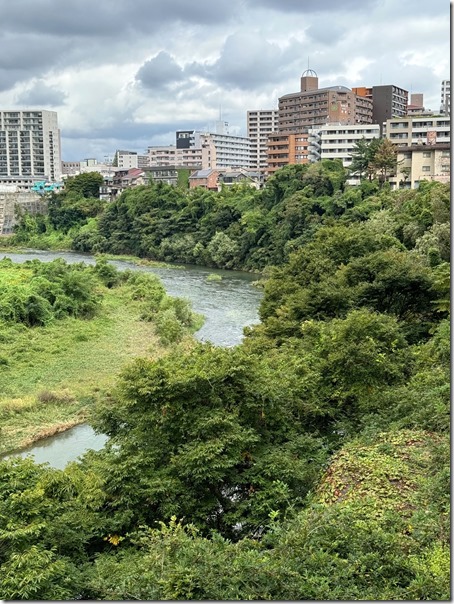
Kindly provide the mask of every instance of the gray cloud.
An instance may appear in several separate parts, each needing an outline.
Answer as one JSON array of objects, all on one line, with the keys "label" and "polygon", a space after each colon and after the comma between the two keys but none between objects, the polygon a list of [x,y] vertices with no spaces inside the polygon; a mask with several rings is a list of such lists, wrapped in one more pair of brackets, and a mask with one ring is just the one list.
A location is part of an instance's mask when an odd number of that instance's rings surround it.
[{"label": "gray cloud", "polygon": [[57,107],[65,104],[67,95],[64,91],[46,83],[44,80],[39,80],[34,82],[32,87],[19,94],[17,98],[17,102],[27,106],[31,105],[47,107]]},{"label": "gray cloud", "polygon": [[200,0],[190,3],[185,0],[136,0],[133,5],[127,0],[79,0],[70,4],[69,8],[62,6],[61,0],[15,0],[15,2],[4,2],[2,8],[2,26],[6,31],[23,32],[37,32],[61,36],[72,35],[87,37],[94,35],[105,37],[113,35],[123,35],[131,31],[150,32],[156,31],[167,23],[177,21],[193,24],[211,25],[234,18],[234,13],[240,0],[214,3],[210,0]]},{"label": "gray cloud", "polygon": [[248,0],[249,4],[255,7],[268,8],[276,11],[283,12],[297,13],[306,14],[324,12],[337,12],[348,11],[367,10],[378,3],[378,0],[362,0],[359,5],[358,0],[343,0],[341,4],[338,0],[252,0]]},{"label": "gray cloud", "polygon": [[158,55],[146,61],[138,71],[135,77],[139,81],[147,88],[157,88],[166,87],[173,83],[181,80],[183,75],[183,70],[169,53],[161,51]]},{"label": "gray cloud", "polygon": [[305,31],[305,32],[309,39],[316,43],[327,45],[332,45],[339,42],[345,35],[345,28],[337,21],[329,21],[326,19],[316,19]]},{"label": "gray cloud", "polygon": [[283,48],[276,44],[268,41],[257,32],[237,32],[227,38],[221,51],[221,55],[216,63],[207,69],[208,76],[213,78],[218,84],[247,91],[249,90],[273,87],[284,81],[300,69],[303,48],[300,42],[293,39]]}]

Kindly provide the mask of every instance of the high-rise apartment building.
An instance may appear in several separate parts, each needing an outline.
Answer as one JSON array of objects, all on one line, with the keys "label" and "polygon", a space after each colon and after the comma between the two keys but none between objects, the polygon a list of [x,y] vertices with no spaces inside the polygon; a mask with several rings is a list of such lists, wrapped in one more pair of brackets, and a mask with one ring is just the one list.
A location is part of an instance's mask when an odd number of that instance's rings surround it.
[{"label": "high-rise apartment building", "polygon": [[278,132],[290,132],[297,133],[306,132],[311,128],[330,122],[335,122],[343,124],[372,123],[372,100],[364,96],[357,95],[351,90],[343,86],[334,86],[322,88],[318,88],[318,77],[314,70],[307,70],[302,75],[300,85],[301,91],[285,95],[279,98],[278,127]]},{"label": "high-rise apartment building", "polygon": [[373,105],[372,118],[372,123],[379,124],[381,128],[385,121],[394,117],[403,117],[407,115],[408,97],[408,91],[394,85],[380,85],[369,88],[365,87],[352,88],[353,92],[359,96],[371,100]]},{"label": "high-rise apartment building", "polygon": [[278,109],[271,109],[267,110],[247,111],[247,135],[251,142],[251,167],[264,172],[267,167],[268,138],[271,133],[277,130],[278,124]]},{"label": "high-rise apartment building", "polygon": [[441,86],[441,104],[440,109],[441,113],[446,115],[450,115],[450,80],[443,80]]},{"label": "high-rise apartment building", "polygon": [[51,182],[57,182],[61,180],[61,155],[60,132],[57,119],[57,113],[53,111],[41,110],[0,110],[0,183],[16,185],[19,190],[29,190],[35,180],[47,180]]},{"label": "high-rise apartment building", "polygon": [[251,142],[249,138],[228,134],[228,123],[222,122],[217,124],[216,128],[216,132],[207,132],[191,130],[176,132],[176,142],[175,155],[177,156],[185,150],[187,153],[191,151],[201,153],[202,167],[204,169],[213,168],[211,169],[233,167],[237,168],[241,167],[246,168],[251,168]]}]

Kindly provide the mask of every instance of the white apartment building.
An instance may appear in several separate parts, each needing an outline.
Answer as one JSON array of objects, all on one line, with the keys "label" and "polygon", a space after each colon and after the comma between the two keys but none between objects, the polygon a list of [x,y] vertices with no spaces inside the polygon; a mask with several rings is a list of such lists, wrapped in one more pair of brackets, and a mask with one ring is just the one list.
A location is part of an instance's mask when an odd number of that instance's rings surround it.
[{"label": "white apartment building", "polygon": [[450,80],[443,80],[441,84],[441,99],[440,112],[445,115],[450,115]]},{"label": "white apartment building", "polygon": [[[379,124],[358,124],[344,125],[337,123],[328,123],[323,126],[309,130],[309,135],[308,139],[309,145],[309,160],[313,162],[325,159],[341,159],[344,167],[349,168],[352,162],[352,152],[354,151],[356,143],[362,139],[369,140],[376,138],[380,138],[380,128]],[[351,177],[348,181],[349,184],[356,184],[360,181],[357,177]]]},{"label": "white apartment building", "polygon": [[213,133],[191,130],[193,131],[180,131],[176,132],[177,145],[148,147],[149,167],[166,166],[186,167],[195,169],[240,168],[251,168],[251,143],[250,138],[231,135],[221,131]]},{"label": "white apartment building", "polygon": [[383,135],[394,143],[400,146],[425,145],[432,145],[440,143],[450,143],[450,123],[449,116],[408,116],[404,118],[396,118],[388,119],[384,125]]},{"label": "white apartment building", "polygon": [[202,149],[202,168],[226,168],[230,167],[237,168],[251,168],[251,142],[249,138],[227,134],[217,133],[210,133],[194,132],[194,143],[196,148]]},{"label": "white apartment building", "polygon": [[136,152],[132,151],[122,150],[117,150],[115,154],[116,162],[118,168],[127,170],[137,168],[143,168],[149,166],[149,158],[148,154],[141,155]]},{"label": "white apartment building", "polygon": [[18,190],[28,190],[35,180],[47,180],[51,182],[57,182],[61,180],[61,154],[60,131],[58,127],[57,113],[53,111],[41,110],[0,110],[0,183],[16,185]]},{"label": "white apartment building", "polygon": [[117,167],[121,169],[125,169],[130,170],[128,169],[138,168],[138,153],[134,152],[122,150],[117,150],[115,155]]},{"label": "white apartment building", "polygon": [[260,171],[265,172],[267,168],[268,137],[273,132],[278,131],[278,117],[279,113],[278,109],[273,109],[269,110],[256,110],[247,112],[247,136],[250,140],[251,144],[251,167]]},{"label": "white apartment building", "polygon": [[148,167],[171,166],[192,168],[197,169],[202,166],[202,149],[193,147],[180,149],[172,145],[170,146],[154,146],[148,147],[148,151],[147,155],[148,159]]}]

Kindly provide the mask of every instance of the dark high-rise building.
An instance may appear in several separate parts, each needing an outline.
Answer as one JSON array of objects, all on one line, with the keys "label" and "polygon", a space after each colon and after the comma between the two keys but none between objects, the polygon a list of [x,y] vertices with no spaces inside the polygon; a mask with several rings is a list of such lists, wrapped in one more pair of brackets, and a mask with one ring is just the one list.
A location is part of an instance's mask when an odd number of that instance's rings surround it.
[{"label": "dark high-rise building", "polygon": [[355,88],[352,89],[354,93],[365,98],[371,99],[373,104],[372,123],[379,124],[381,129],[384,122],[394,117],[404,117],[407,115],[408,97],[408,91],[394,85],[382,85],[369,88],[365,87]]}]

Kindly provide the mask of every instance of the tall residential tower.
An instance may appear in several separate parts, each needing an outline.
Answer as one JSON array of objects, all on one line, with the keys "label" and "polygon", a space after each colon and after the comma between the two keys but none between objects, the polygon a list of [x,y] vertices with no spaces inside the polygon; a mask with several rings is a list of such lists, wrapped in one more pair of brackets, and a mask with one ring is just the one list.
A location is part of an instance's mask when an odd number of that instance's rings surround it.
[{"label": "tall residential tower", "polygon": [[277,131],[278,117],[278,109],[269,109],[267,110],[256,110],[247,112],[247,135],[251,142],[251,167],[258,169],[263,172],[267,169],[267,164],[268,138],[272,132]]},{"label": "tall residential tower", "polygon": [[61,180],[61,153],[60,134],[56,112],[44,110],[0,110],[0,184],[14,185],[21,190],[28,190],[36,180],[46,180],[52,182],[57,182]]}]

